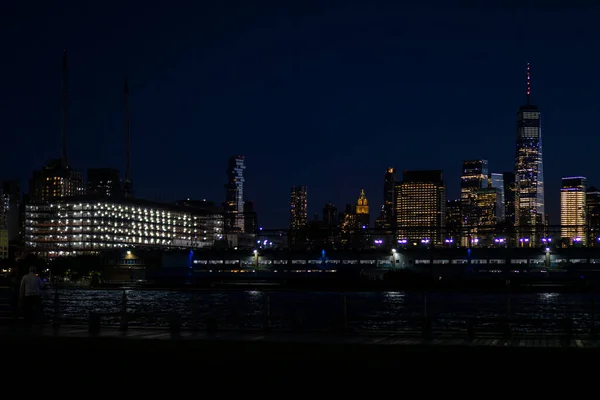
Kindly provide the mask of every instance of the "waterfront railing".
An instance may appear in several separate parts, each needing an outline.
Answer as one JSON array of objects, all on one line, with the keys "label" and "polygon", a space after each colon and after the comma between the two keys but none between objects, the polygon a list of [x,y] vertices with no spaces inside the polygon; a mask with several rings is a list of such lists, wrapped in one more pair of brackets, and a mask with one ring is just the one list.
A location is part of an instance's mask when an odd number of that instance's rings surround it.
[{"label": "waterfront railing", "polygon": [[327,298],[317,297],[309,299],[295,300],[281,298],[280,293],[252,292],[251,297],[240,300],[239,294],[216,293],[193,291],[183,292],[163,292],[159,295],[146,295],[148,291],[134,290],[91,291],[83,301],[78,290],[56,288],[45,299],[44,322],[53,326],[74,325],[86,326],[95,334],[108,327],[126,330],[132,327],[152,327],[178,332],[185,330],[215,334],[221,331],[306,332],[328,332],[332,334],[355,335],[382,334],[428,338],[467,337],[471,338],[490,337],[555,336],[559,338],[587,337],[596,336],[599,330],[595,297],[583,298],[575,303],[514,301],[509,293],[502,302],[459,301],[432,299],[426,294],[414,296],[398,305],[399,309],[365,307],[359,295],[346,293],[329,294]]}]

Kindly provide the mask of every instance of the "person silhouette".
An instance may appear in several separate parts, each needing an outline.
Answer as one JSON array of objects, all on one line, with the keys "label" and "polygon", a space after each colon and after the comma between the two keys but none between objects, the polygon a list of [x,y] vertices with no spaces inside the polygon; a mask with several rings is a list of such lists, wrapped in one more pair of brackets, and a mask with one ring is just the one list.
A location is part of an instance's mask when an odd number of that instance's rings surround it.
[{"label": "person silhouette", "polygon": [[29,273],[22,277],[20,288],[20,297],[23,302],[24,320],[26,325],[30,325],[33,321],[42,323],[41,315],[42,301],[41,296],[41,292],[44,287],[44,283],[43,282],[36,272],[36,268],[32,266],[29,269]]}]

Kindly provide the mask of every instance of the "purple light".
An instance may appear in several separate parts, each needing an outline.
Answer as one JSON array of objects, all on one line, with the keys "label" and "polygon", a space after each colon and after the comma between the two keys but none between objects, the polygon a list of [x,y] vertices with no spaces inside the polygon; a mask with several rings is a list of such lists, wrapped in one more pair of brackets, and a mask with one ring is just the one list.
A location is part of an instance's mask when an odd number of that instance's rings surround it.
[{"label": "purple light", "polygon": [[407,240],[405,239],[402,239],[398,240],[398,243],[401,244],[406,244],[407,242]]}]

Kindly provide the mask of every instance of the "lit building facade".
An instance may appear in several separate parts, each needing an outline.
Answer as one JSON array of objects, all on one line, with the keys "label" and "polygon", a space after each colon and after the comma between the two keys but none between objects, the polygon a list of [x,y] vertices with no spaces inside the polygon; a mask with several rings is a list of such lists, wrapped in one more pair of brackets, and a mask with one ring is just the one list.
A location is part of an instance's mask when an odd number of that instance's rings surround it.
[{"label": "lit building facade", "polygon": [[30,181],[30,201],[37,203],[46,203],[70,197],[80,196],[85,194],[85,186],[83,177],[79,172],[74,170],[69,167],[62,167],[62,160],[54,160],[41,169],[34,171],[33,175]]},{"label": "lit building facade", "polygon": [[213,247],[215,243],[223,238],[223,215],[219,213],[209,213],[178,206],[134,200],[113,200],[93,201],[85,198],[49,203],[34,203],[26,205],[25,226],[25,244],[34,252],[47,257],[95,253],[105,250],[124,248],[155,248],[160,249]]},{"label": "lit building facade", "polygon": [[357,222],[360,228],[364,229],[370,227],[370,218],[368,200],[364,191],[364,189],[362,189],[356,204],[355,210]]},{"label": "lit building facade", "polygon": [[463,162],[461,178],[461,205],[463,216],[463,226],[476,228],[477,217],[475,207],[475,191],[484,188],[488,187],[488,160],[468,160]]},{"label": "lit building facade", "polygon": [[489,183],[488,164],[488,160],[467,160],[462,163],[461,184],[461,204],[462,218],[463,236],[460,243],[464,246],[469,246],[470,239],[477,233],[478,213],[476,206],[476,196],[475,192],[483,188],[487,188]]},{"label": "lit building facade", "polygon": [[576,243],[587,244],[587,217],[586,194],[586,177],[562,177],[561,196],[561,237],[570,244]]},{"label": "lit building facade", "polygon": [[493,235],[497,225],[501,220],[500,216],[503,205],[501,200],[502,189],[498,188],[491,187],[475,190],[475,205],[477,216],[477,233],[471,237],[472,245],[488,245],[493,244]]},{"label": "lit building facade", "polygon": [[226,199],[224,204],[225,216],[225,228],[227,232],[243,232],[244,228],[244,218],[243,214],[244,208],[244,184],[245,156],[234,156],[229,159],[228,164],[227,175],[228,179],[225,185],[226,193]]},{"label": "lit building facade", "polygon": [[291,186],[290,205],[290,230],[298,230],[303,228],[307,226],[308,221],[307,214],[307,186]]},{"label": "lit building facade", "polygon": [[439,244],[443,242],[443,229],[445,225],[446,191],[442,171],[435,170],[427,171],[403,171],[403,182],[399,185],[396,195],[396,221],[398,240],[408,240],[417,243],[421,241],[424,243]]},{"label": "lit building facade", "polygon": [[515,170],[515,183],[516,187],[515,206],[515,225],[521,228],[522,233],[532,236],[532,240],[539,236],[545,222],[545,207],[541,123],[540,125],[541,115],[539,109],[530,102],[530,68],[528,64],[527,69],[527,91],[526,104],[520,108],[517,114],[517,124]]}]

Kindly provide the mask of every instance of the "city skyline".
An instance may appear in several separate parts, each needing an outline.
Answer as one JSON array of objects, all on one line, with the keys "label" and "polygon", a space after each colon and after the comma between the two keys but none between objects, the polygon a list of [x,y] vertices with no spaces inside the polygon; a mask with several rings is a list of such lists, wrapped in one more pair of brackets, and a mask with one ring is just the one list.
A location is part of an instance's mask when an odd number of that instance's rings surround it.
[{"label": "city skyline", "polygon": [[[310,34],[299,42],[289,42],[293,63],[285,63],[283,38],[273,47],[274,63],[255,57],[253,63],[242,63],[239,77],[214,72],[229,67],[232,55],[190,57],[189,51],[198,41],[185,41],[152,57],[136,48],[131,26],[123,46],[112,40],[90,50],[72,37],[73,11],[60,18],[62,28],[49,36],[48,43],[29,46],[34,38],[26,36],[9,45],[8,52],[13,55],[1,69],[7,80],[0,113],[10,134],[0,165],[1,179],[17,178],[25,191],[32,171],[61,155],[61,110],[60,53],[64,47],[69,51],[69,159],[74,168],[116,167],[123,172],[123,79],[127,75],[131,92],[132,177],[138,197],[171,201],[183,198],[207,198],[219,203],[223,200],[224,168],[227,158],[237,153],[246,156],[245,200],[254,200],[261,225],[280,228],[288,225],[289,186],[300,184],[308,186],[310,216],[330,201],[341,209],[364,188],[369,200],[373,221],[383,201],[382,182],[386,167],[402,170],[443,169],[449,199],[458,198],[462,160],[488,159],[490,172],[511,171],[514,160],[514,115],[523,101],[522,79],[525,62],[531,61],[534,72],[533,95],[543,114],[546,201],[552,224],[559,224],[561,177],[582,174],[597,187],[600,177],[590,168],[595,140],[590,138],[595,114],[593,96],[597,83],[571,85],[572,77],[596,70],[599,61],[563,42],[575,37],[563,22],[563,40],[548,47],[534,45],[537,36],[525,37],[517,33],[528,16],[526,9],[516,20],[506,15],[494,16],[491,9],[483,10],[475,27],[489,42],[485,51],[473,43],[461,43],[461,30],[447,26],[451,53],[434,40],[441,30],[431,32],[424,38],[410,37],[409,43],[382,43],[377,39],[393,40],[402,36],[399,30],[383,35],[369,22],[364,42],[349,44],[330,31],[318,38],[310,28],[297,28]],[[348,5],[338,17],[306,18],[320,26],[331,23],[342,28],[357,21],[356,10]],[[271,27],[261,34],[241,13],[235,18],[248,24],[244,30],[256,39],[279,33],[289,39],[297,35],[293,29]],[[323,48],[354,62],[343,62],[330,58],[310,62],[304,44],[316,45],[324,40]],[[1,29],[11,38],[18,23],[25,28],[42,17],[17,16]],[[551,39],[552,15],[542,12],[547,19],[532,19],[532,29]],[[220,41],[210,41],[201,49],[219,49],[244,36],[237,33]],[[249,42],[235,42],[245,51],[266,55],[265,48]],[[392,26],[383,11],[367,9],[367,16],[384,18],[383,26]],[[427,18],[418,7],[408,11],[417,24]],[[92,40],[97,34],[84,29],[79,36]],[[500,31],[506,34],[506,44],[494,42]],[[472,21],[473,14],[457,15],[457,21]],[[226,10],[212,9],[213,15],[223,19]],[[504,32],[495,25],[504,18],[508,23]],[[203,33],[217,30],[216,24],[208,24]],[[359,56],[365,56],[372,66],[361,65]],[[399,16],[399,8],[391,7],[390,16]],[[427,118],[433,106],[436,118]],[[580,21],[593,17],[582,13]],[[572,55],[581,62],[568,62]],[[125,21],[116,16],[116,26]]]}]

